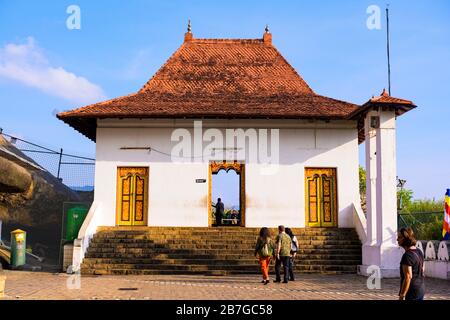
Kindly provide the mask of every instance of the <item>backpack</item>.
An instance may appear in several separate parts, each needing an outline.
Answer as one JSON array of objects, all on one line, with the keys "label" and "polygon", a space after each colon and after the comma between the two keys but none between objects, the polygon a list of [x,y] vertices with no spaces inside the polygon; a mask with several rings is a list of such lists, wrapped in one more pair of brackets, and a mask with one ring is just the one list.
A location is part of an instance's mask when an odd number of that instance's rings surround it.
[{"label": "backpack", "polygon": [[291,251],[296,252],[298,251],[298,248],[296,242],[295,243],[294,238],[295,237],[291,238]]},{"label": "backpack", "polygon": [[263,257],[267,257],[271,256],[269,244],[269,242],[265,242],[262,247],[260,253],[261,256]]}]

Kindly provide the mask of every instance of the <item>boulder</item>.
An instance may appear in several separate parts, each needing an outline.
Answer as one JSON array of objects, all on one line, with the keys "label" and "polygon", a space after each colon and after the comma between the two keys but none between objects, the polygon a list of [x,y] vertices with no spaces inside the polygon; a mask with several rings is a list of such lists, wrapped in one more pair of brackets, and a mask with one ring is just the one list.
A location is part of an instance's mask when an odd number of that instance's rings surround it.
[{"label": "boulder", "polygon": [[22,193],[27,191],[31,186],[32,180],[32,176],[27,170],[11,161],[4,158],[0,157],[0,192],[15,193]]},{"label": "boulder", "polygon": [[31,246],[35,253],[53,258],[54,261],[58,261],[62,226],[63,202],[78,202],[83,200],[77,192],[64,185],[61,181],[48,172],[0,136],[0,218],[3,222],[3,240],[10,240],[9,232],[17,228],[27,231],[27,244]]}]

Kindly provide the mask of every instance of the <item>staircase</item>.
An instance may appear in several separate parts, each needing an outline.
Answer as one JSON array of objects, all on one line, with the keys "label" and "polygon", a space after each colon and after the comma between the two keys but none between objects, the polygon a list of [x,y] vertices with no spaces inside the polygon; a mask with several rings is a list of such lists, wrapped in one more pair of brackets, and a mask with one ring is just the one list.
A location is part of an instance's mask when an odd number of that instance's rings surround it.
[{"label": "staircase", "polygon": [[[100,227],[92,239],[81,267],[82,274],[107,274],[114,275],[134,274],[192,274],[215,275],[240,274],[254,274],[260,272],[258,262],[254,255],[254,248],[260,228],[224,227],[214,228],[184,227]],[[299,240],[299,251],[296,258],[295,273],[312,273],[331,274],[356,273],[357,265],[361,263],[361,244],[354,229],[344,228],[304,228],[292,230]],[[272,234],[277,235],[276,230],[272,229]],[[271,262],[271,272],[275,267]]]}]

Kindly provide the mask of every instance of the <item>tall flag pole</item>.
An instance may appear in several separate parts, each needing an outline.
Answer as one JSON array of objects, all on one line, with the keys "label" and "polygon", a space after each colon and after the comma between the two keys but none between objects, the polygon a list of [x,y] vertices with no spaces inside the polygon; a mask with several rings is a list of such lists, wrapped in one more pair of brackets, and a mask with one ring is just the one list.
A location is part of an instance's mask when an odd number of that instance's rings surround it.
[{"label": "tall flag pole", "polygon": [[450,189],[447,189],[445,196],[444,212],[444,216],[443,229],[442,234],[443,240],[450,240]]},{"label": "tall flag pole", "polygon": [[387,53],[388,71],[388,92],[390,96],[391,94],[391,81],[390,62],[390,47],[389,28],[389,4],[387,4],[386,9],[386,16],[387,34]]}]

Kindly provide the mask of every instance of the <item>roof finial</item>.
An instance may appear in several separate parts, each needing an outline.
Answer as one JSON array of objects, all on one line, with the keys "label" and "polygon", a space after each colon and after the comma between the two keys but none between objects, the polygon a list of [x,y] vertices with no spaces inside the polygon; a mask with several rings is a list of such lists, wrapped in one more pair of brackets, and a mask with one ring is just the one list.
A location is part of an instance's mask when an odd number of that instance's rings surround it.
[{"label": "roof finial", "polygon": [[266,24],[265,31],[265,33],[263,35],[263,42],[267,45],[271,45],[272,43],[272,34],[270,33],[268,24]]},{"label": "roof finial", "polygon": [[191,31],[192,31],[190,18],[188,21],[187,32],[185,33],[184,40],[186,42],[193,40],[193,35]]}]

